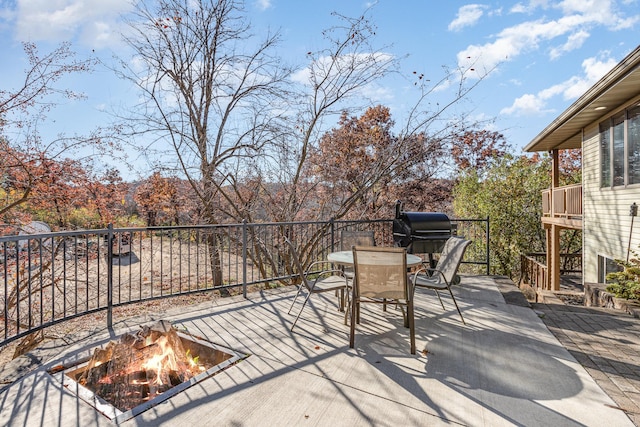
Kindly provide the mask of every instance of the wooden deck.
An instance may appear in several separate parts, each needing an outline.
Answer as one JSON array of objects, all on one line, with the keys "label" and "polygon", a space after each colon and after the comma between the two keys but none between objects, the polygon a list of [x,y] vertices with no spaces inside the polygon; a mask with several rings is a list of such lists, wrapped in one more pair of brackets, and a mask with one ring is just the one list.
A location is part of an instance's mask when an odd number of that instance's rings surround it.
[{"label": "wooden deck", "polygon": [[[408,330],[404,328],[401,314],[391,308],[385,313],[377,306],[363,306],[362,323],[358,326],[354,350],[348,347],[348,329],[332,295],[314,295],[293,332],[288,331],[294,316],[286,314],[294,294],[290,288],[249,295],[249,299],[231,298],[207,301],[191,308],[120,322],[112,337],[163,317],[180,328],[250,355],[247,359],[203,381],[121,425],[168,425],[273,426],[277,425],[334,426],[462,425],[473,426],[549,425],[582,425],[633,426],[607,395],[549,331],[532,308],[507,303],[493,277],[465,277],[454,290],[468,325],[463,326],[449,298],[442,296],[447,310],[443,311],[434,294],[420,289],[416,296],[416,334],[418,355],[409,354]],[[80,400],[50,377],[45,370],[87,354],[94,346],[106,344],[110,336],[106,331],[70,345],[59,343],[30,356],[44,363],[23,373],[0,392],[0,425],[39,426],[112,425],[110,421]]]}]

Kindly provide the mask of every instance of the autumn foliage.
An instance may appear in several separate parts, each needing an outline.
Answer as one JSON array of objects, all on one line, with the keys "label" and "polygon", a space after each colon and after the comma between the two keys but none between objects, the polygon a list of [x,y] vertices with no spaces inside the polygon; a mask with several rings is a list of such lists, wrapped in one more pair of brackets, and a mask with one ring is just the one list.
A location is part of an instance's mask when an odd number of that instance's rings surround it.
[{"label": "autumn foliage", "polygon": [[460,170],[470,169],[481,170],[487,167],[491,163],[504,156],[508,151],[508,146],[505,137],[500,133],[483,129],[478,130],[468,130],[456,136],[453,141],[451,153],[453,160]]},{"label": "autumn foliage", "polygon": [[[417,134],[406,137],[398,136],[393,133],[394,122],[391,117],[389,107],[379,106],[368,108],[361,117],[349,116],[343,112],[337,127],[324,134],[310,158],[308,173],[313,179],[322,184],[322,190],[334,205],[326,209],[333,217],[356,218],[380,218],[389,216],[397,199],[410,196],[410,192],[403,192],[403,188],[416,188],[421,182],[426,183],[432,180],[435,171],[436,159],[441,152],[442,146],[439,141],[431,140],[424,134]],[[429,192],[419,191],[419,199],[426,200],[430,198]]]},{"label": "autumn foliage", "polygon": [[139,214],[144,218],[147,226],[170,225],[181,225],[192,224],[198,220],[195,210],[195,198],[188,183],[175,177],[165,178],[159,172],[155,172],[135,189],[133,197]]},{"label": "autumn foliage", "polygon": [[13,150],[0,153],[3,169],[2,185],[0,192],[3,201],[2,222],[10,224],[23,224],[35,220],[44,221],[55,229],[66,229],[103,227],[125,213],[120,202],[124,199],[128,186],[124,184],[118,170],[111,170],[99,177],[92,177],[82,163],[71,159],[55,160],[43,156],[32,156]]}]

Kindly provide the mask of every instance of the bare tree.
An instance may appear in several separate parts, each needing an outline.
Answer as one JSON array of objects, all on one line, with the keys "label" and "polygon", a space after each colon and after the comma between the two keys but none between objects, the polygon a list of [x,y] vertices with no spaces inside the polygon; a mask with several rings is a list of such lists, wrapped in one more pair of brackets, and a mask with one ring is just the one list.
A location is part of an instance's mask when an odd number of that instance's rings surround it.
[{"label": "bare tree", "polygon": [[[29,202],[37,202],[46,193],[47,201],[57,201],[59,188],[51,188],[51,178],[55,177],[59,183],[68,184],[68,177],[59,172],[69,172],[68,158],[74,156],[74,162],[78,162],[77,150],[89,144],[99,149],[101,141],[96,135],[85,137],[60,135],[52,139],[43,138],[40,131],[42,123],[46,121],[47,115],[62,99],[81,99],[84,95],[60,86],[62,78],[92,71],[96,63],[93,59],[77,59],[66,42],[47,53],[41,54],[34,43],[24,43],[23,47],[28,63],[21,84],[16,88],[0,88],[0,182],[2,197],[0,204],[0,215],[10,223],[28,222],[28,215],[19,208]],[[16,275],[13,281],[5,282],[4,291],[0,293],[3,309],[2,315],[10,328],[28,329],[32,319],[30,317],[32,296],[57,287],[63,281],[61,275],[48,277],[45,273],[55,254],[60,250],[60,246],[44,248],[42,244],[36,244],[31,249],[48,251],[51,256],[42,258],[48,260],[37,266],[21,256],[20,246],[4,243],[4,263],[14,264],[16,272],[28,270],[28,275]],[[44,339],[44,330],[27,335],[19,344],[16,355],[36,345]],[[29,303],[29,310],[19,311],[18,306]]]},{"label": "bare tree", "polygon": [[[292,92],[287,99],[286,115],[282,116],[283,123],[271,145],[264,150],[262,157],[253,159],[249,167],[238,169],[226,190],[230,192],[228,197],[230,214],[251,221],[256,217],[280,222],[324,218],[328,211],[317,208],[331,195],[321,192],[321,181],[309,173],[311,166],[310,159],[329,123],[336,122],[344,111],[358,111],[374,103],[365,96],[366,89],[380,79],[395,71],[398,64],[395,56],[385,52],[385,48],[374,46],[376,28],[369,19],[367,10],[363,15],[353,18],[334,13],[337,23],[323,32],[324,47],[307,53],[307,65],[296,72],[289,81]],[[309,257],[324,231],[321,227],[312,235],[298,236],[298,240],[306,242],[298,248],[304,263],[310,261]],[[281,234],[291,236],[284,225]],[[351,206],[345,203],[343,213]]]},{"label": "bare tree", "polygon": [[[223,188],[235,179],[236,171],[245,167],[244,160],[260,155],[272,138],[278,123],[278,101],[285,92],[284,84],[289,72],[272,52],[278,41],[278,34],[267,34],[262,41],[252,36],[243,13],[242,2],[235,0],[161,0],[156,2],[140,2],[130,23],[133,32],[125,37],[135,56],[134,66],[126,66],[123,76],[135,82],[144,95],[142,102],[127,119],[132,121],[135,131],[152,137],[153,145],[149,148],[158,149],[158,142],[169,143],[171,154],[161,158],[167,168],[168,159],[175,159],[177,167],[191,184],[200,203],[204,220],[212,224],[220,222],[219,203],[228,197]],[[213,264],[215,280],[221,281],[220,261],[212,241]]]},{"label": "bare tree", "polygon": [[[316,51],[309,51],[306,58],[307,64],[291,76],[289,87],[292,92],[287,93],[285,114],[280,117],[279,128],[269,146],[264,148],[262,156],[244,160],[246,164],[227,176],[229,185],[223,189],[228,194],[220,205],[230,217],[238,219],[282,221],[322,218],[333,213],[318,208],[329,194],[321,192],[323,182],[309,172],[313,169],[311,157],[317,148],[322,135],[327,129],[327,123],[337,122],[340,116],[350,111],[358,111],[374,104],[365,95],[368,86],[395,71],[398,64],[397,58],[386,52],[384,47],[374,47],[376,27],[369,20],[367,11],[356,19],[334,13],[337,24],[323,32],[325,46]],[[347,211],[353,203],[345,203],[342,212]]]},{"label": "bare tree", "polygon": [[[369,9],[356,19],[335,14],[339,24],[324,32],[326,47],[317,52],[308,52],[309,66],[296,75],[302,83],[299,94],[294,98],[299,102],[290,109],[299,113],[291,119],[288,135],[282,137],[282,144],[273,162],[264,165],[259,180],[252,176],[252,183],[260,181],[270,184],[278,182],[277,191],[263,191],[264,196],[273,198],[263,205],[273,208],[271,218],[278,220],[342,218],[353,214],[352,208],[368,206],[372,209],[360,210],[360,217],[370,217],[380,210],[376,203],[383,187],[392,182],[398,188],[403,184],[428,179],[443,171],[443,165],[448,161],[450,143],[460,130],[468,126],[468,118],[455,109],[491,70],[477,70],[473,61],[465,68],[443,68],[443,76],[432,81],[422,74],[412,73],[408,79],[414,89],[412,106],[401,120],[388,129],[389,135],[377,140],[362,132],[348,133],[342,143],[335,133],[346,131],[338,128],[328,131],[326,125],[335,121],[340,126],[348,125],[348,121],[359,122],[354,118],[349,120],[349,115],[373,107],[374,103],[365,96],[368,87],[391,75],[395,78],[403,78],[400,69],[402,58],[388,53],[389,46],[375,46],[377,27],[368,19]],[[342,165],[347,169],[360,171],[349,188],[327,185],[327,172],[337,169],[329,162],[340,161],[341,155],[354,161],[349,165]],[[369,140],[358,143],[370,148],[386,139],[388,143],[376,146],[377,154],[375,162],[357,164],[358,157],[349,155],[347,143],[352,149],[358,138],[357,134]],[[441,99],[445,88],[450,95],[447,101],[440,103],[430,102],[437,93]],[[279,165],[277,169],[268,169],[273,164]],[[337,145],[328,144],[332,138]],[[316,172],[321,167],[324,174]],[[365,111],[361,120],[369,113]]]},{"label": "bare tree", "polygon": [[[327,46],[316,52],[308,52],[308,66],[297,76],[301,84],[299,93],[296,97],[298,104],[292,109],[298,112],[292,119],[290,131],[279,153],[280,157],[277,163],[281,166],[278,173],[284,190],[280,195],[282,199],[269,205],[279,208],[274,214],[275,218],[282,220],[298,218],[307,205],[316,203],[308,199],[322,196],[315,191],[320,181],[312,179],[309,159],[321,140],[322,134],[327,131],[326,124],[349,112],[361,110],[373,103],[365,95],[365,88],[397,70],[399,59],[385,52],[386,46],[374,47],[376,28],[369,19],[367,10],[363,15],[353,18],[334,13],[338,23],[333,27],[322,32]],[[317,217],[322,217],[327,211],[316,210]],[[346,201],[344,206],[348,209],[350,202]]]},{"label": "bare tree", "polygon": [[[337,24],[324,32],[324,47],[307,53],[307,65],[293,74],[274,54],[279,39],[277,34],[268,34],[261,41],[252,36],[239,0],[161,0],[151,3],[141,1],[131,22],[132,32],[125,37],[136,56],[131,65],[124,64],[124,75],[138,85],[144,95],[143,100],[127,118],[134,126],[134,131],[146,134],[149,150],[157,150],[163,143],[170,146],[171,156],[162,156],[163,168],[173,158],[184,176],[189,180],[202,206],[202,217],[211,224],[225,220],[252,221],[256,218],[278,221],[300,220],[322,196],[322,182],[312,173],[310,157],[319,146],[322,134],[342,116],[375,105],[365,95],[367,88],[399,69],[400,58],[387,52],[386,46],[375,46],[376,28],[368,18],[369,10],[355,18],[334,14]],[[390,173],[400,180],[398,170],[424,167],[424,157],[412,157],[417,145],[430,150],[434,159],[440,154],[442,135],[429,135],[429,127],[443,117],[445,111],[468,93],[463,72],[448,73],[443,82],[459,77],[459,86],[452,102],[429,112],[426,108],[428,90],[421,84],[417,102],[394,144],[384,152],[386,158],[359,189],[330,210],[314,209],[315,218],[343,217],[350,208],[370,195],[370,190],[385,181]],[[219,262],[212,247],[214,271],[219,272]]]}]

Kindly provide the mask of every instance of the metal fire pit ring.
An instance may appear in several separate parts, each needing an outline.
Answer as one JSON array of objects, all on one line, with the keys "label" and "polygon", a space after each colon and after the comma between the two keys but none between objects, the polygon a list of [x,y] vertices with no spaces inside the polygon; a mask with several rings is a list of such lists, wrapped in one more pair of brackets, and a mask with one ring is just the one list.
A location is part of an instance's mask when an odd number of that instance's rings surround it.
[{"label": "metal fire pit ring", "polygon": [[119,423],[135,417],[140,414],[196,384],[214,375],[248,357],[250,355],[241,353],[224,346],[213,343],[203,338],[194,336],[177,331],[179,338],[190,347],[194,345],[204,347],[210,351],[223,353],[228,356],[221,362],[181,383],[177,384],[158,395],[126,411],[122,411],[88,388],[82,385],[75,380],[86,368],[92,356],[85,357],[71,364],[56,366],[48,371],[51,376],[63,385],[63,387],[115,423]]}]

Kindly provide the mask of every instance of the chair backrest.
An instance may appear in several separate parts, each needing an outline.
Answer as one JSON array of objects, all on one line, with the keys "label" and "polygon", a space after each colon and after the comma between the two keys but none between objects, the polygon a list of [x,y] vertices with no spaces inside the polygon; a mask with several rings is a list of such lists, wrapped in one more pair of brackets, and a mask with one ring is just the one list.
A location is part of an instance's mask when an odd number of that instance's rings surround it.
[{"label": "chair backrest", "polygon": [[467,247],[472,242],[459,237],[452,237],[447,240],[444,246],[435,269],[440,271],[448,283],[452,283],[463,257]]},{"label": "chair backrest", "polygon": [[340,250],[342,251],[351,250],[353,246],[375,246],[375,240],[373,231],[360,231],[342,230],[340,236]]},{"label": "chair backrest", "polygon": [[353,250],[354,268],[354,290],[357,297],[396,299],[409,300],[410,295],[407,278],[406,248],[386,247],[355,246]]},{"label": "chair backrest", "polygon": [[305,272],[303,268],[297,251],[294,245],[289,239],[285,239],[285,243],[287,244],[289,251],[290,256],[292,261],[293,261],[293,265],[299,275],[302,282],[308,290],[311,287],[306,277]]}]

